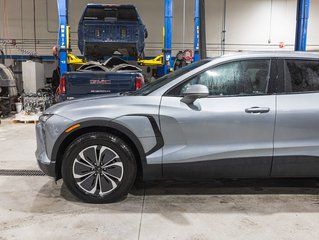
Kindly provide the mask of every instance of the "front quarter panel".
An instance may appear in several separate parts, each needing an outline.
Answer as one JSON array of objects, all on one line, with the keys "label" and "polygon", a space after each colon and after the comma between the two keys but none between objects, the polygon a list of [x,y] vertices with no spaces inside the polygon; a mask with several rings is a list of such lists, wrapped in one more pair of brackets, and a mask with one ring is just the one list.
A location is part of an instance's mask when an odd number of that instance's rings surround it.
[{"label": "front quarter panel", "polygon": [[[130,96],[125,97],[97,98],[91,99],[71,101],[48,111],[54,116],[48,120],[46,128],[49,133],[46,140],[49,143],[48,154],[53,160],[56,159],[58,152],[65,139],[69,137],[73,132],[67,133],[63,132],[69,127],[76,124],[80,124],[80,128],[75,131],[85,128],[100,127],[109,127],[113,128],[115,125],[115,130],[121,130],[119,128],[127,129],[137,139],[143,150],[143,158],[146,154],[150,155],[162,147],[162,143],[158,144],[160,139],[159,134],[159,123],[158,116],[160,100],[160,96]],[[59,115],[63,115],[64,119],[71,119],[66,122],[57,120]],[[161,153],[156,158],[156,163],[161,162]]]},{"label": "front quarter panel", "polygon": [[57,115],[53,115],[52,117],[48,119],[46,123],[44,124],[45,138],[46,151],[48,156],[51,156],[54,144],[59,137],[67,128],[67,127],[71,125],[73,121],[67,118]]}]

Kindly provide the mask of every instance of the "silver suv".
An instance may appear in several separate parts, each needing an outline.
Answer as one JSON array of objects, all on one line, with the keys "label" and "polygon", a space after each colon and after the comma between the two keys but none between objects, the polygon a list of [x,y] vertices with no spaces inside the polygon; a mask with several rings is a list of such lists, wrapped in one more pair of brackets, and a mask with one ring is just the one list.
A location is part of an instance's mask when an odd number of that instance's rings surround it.
[{"label": "silver suv", "polygon": [[232,55],[198,62],[166,76],[133,93],[113,95],[71,101],[53,106],[44,113],[37,125],[37,159],[41,169],[48,175],[58,179],[63,178],[66,185],[74,195],[86,202],[101,203],[117,201],[125,196],[138,176],[146,180],[168,178],[172,179],[235,178],[306,177],[319,177],[319,55],[305,53],[271,53],[267,52]]}]

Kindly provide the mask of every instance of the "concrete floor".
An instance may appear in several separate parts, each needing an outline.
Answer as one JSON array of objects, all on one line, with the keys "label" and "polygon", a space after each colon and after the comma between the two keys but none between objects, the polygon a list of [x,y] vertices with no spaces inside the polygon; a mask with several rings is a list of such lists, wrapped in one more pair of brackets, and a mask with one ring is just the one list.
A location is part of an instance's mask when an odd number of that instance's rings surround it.
[{"label": "concrete floor", "polygon": [[[68,191],[60,180],[57,185],[51,179],[41,176],[32,177],[28,176],[0,176],[0,239],[96,239],[119,240],[124,239],[163,240],[167,239],[204,240],[208,239],[225,240],[234,239],[238,240],[301,239],[318,239],[319,233],[319,185],[317,180],[312,179],[292,180],[233,180],[214,181],[202,183],[180,183],[171,181],[146,183],[138,183],[124,201],[115,204],[101,205],[85,204],[76,200]],[[0,127],[0,169],[37,169],[34,154],[35,147],[34,124],[12,124],[8,121],[3,121]]]}]

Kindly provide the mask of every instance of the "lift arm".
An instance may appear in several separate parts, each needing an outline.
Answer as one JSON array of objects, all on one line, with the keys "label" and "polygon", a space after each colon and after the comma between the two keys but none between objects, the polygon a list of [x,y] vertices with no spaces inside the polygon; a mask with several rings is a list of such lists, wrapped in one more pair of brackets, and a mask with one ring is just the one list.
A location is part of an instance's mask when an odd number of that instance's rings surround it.
[{"label": "lift arm", "polygon": [[161,66],[163,65],[163,61],[164,55],[162,52],[162,54],[152,59],[147,60],[143,59],[140,59],[137,61],[139,65],[144,66]]}]

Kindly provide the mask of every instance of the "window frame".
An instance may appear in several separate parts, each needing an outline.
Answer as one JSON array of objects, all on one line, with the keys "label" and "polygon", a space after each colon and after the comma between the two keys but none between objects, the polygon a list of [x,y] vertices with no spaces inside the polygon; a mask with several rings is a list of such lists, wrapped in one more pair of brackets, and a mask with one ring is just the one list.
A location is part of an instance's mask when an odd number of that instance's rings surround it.
[{"label": "window frame", "polygon": [[319,59],[313,58],[305,58],[287,57],[280,59],[280,66],[281,64],[280,76],[280,80],[277,85],[279,89],[278,93],[276,94],[281,95],[295,95],[304,94],[319,93],[319,88],[318,90],[310,91],[302,91],[298,92],[288,91],[286,87],[287,85],[287,77],[286,79],[287,73],[286,62],[290,60],[299,61],[312,62],[310,61],[317,62],[319,65]]},{"label": "window frame", "polygon": [[167,90],[163,95],[163,97],[177,97],[181,98],[184,96],[180,95],[181,96],[173,95],[168,95],[169,93],[183,84],[197,76],[204,73],[209,70],[223,65],[228,64],[244,61],[265,60],[271,61],[270,62],[270,73],[267,92],[266,94],[259,94],[253,95],[255,94],[235,95],[210,95],[206,98],[215,98],[236,97],[245,97],[252,96],[256,97],[261,96],[266,96],[276,94],[276,86],[275,82],[278,78],[278,67],[277,58],[269,57],[256,57],[252,58],[246,58],[230,60],[216,64],[196,73],[180,82]]}]

